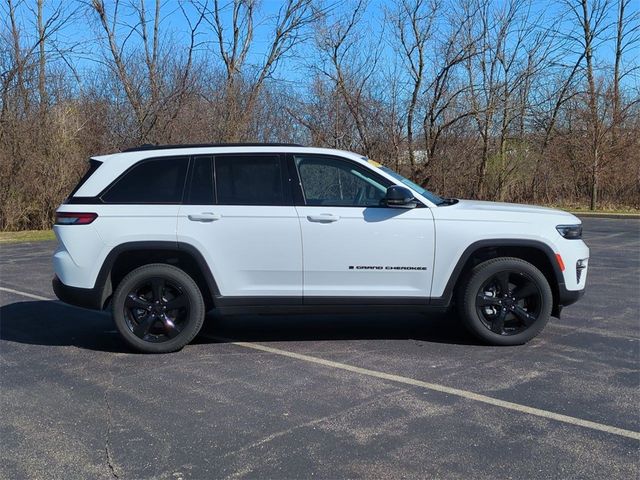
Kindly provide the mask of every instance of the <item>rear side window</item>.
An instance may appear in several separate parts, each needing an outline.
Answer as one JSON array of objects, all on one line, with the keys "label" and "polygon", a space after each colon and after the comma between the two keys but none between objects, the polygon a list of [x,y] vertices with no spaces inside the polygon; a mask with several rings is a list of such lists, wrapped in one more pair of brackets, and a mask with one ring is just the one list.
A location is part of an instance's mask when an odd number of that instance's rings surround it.
[{"label": "rear side window", "polygon": [[114,182],[101,197],[105,203],[148,204],[175,204],[181,202],[183,193],[188,164],[188,157],[166,157],[144,160],[135,165]]},{"label": "rear side window", "polygon": [[215,172],[217,199],[218,204],[227,205],[291,205],[292,201],[289,187],[285,177],[286,167],[282,158],[278,155],[229,155],[229,156],[215,156]]},{"label": "rear side window", "polygon": [[93,159],[90,159],[88,168],[85,174],[84,174],[68,196],[68,198],[73,197],[80,188],[93,174],[103,163]]},{"label": "rear side window", "polygon": [[192,159],[192,170],[188,196],[187,197],[185,203],[196,205],[209,205],[215,203],[213,180],[213,176],[212,157],[196,157]]}]

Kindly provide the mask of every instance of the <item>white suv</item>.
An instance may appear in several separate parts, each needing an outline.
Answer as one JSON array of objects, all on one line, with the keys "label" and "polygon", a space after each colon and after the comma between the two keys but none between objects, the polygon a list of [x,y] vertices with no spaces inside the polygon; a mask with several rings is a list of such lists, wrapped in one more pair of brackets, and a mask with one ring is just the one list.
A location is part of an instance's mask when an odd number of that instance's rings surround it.
[{"label": "white suv", "polygon": [[582,225],[577,217],[559,210],[520,205],[440,198],[384,166],[351,152],[280,144],[146,146],[91,159],[89,170],[59,210],[54,228],[59,244],[53,258],[55,272],[54,291],[63,302],[99,310],[111,305],[116,326],[130,346],[145,352],[167,352],[179,349],[196,337],[207,310],[214,308],[222,313],[277,313],[421,311],[455,305],[466,326],[483,341],[498,345],[523,344],[541,331],[551,315],[559,315],[561,308],[576,301],[584,292],[589,250],[581,239]]}]

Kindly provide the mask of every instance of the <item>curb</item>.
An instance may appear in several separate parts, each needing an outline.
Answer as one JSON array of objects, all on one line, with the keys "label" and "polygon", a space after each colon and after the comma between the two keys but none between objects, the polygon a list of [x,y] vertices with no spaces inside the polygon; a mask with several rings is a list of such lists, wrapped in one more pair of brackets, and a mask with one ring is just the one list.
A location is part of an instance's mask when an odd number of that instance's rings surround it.
[{"label": "curb", "polygon": [[45,242],[55,242],[55,239],[47,239],[25,240],[16,240],[13,239],[9,240],[1,240],[0,243],[0,249],[4,246],[8,245],[25,244],[37,244]]},{"label": "curb", "polygon": [[630,213],[615,213],[593,212],[584,212],[568,211],[577,217],[596,218],[623,219],[640,219],[640,214]]}]

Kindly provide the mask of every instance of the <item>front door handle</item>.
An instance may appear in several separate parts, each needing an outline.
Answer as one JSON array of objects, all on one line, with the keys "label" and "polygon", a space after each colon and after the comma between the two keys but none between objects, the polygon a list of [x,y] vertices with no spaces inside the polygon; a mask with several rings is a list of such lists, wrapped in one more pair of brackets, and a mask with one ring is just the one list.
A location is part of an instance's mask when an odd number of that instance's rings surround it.
[{"label": "front door handle", "polygon": [[188,219],[192,221],[205,222],[212,222],[221,218],[221,215],[210,212],[203,212],[205,213],[197,214],[190,214],[188,215]]},{"label": "front door handle", "polygon": [[321,214],[315,215],[309,215],[307,216],[308,220],[312,222],[323,223],[330,223],[338,221],[340,217],[336,215],[325,213]]}]

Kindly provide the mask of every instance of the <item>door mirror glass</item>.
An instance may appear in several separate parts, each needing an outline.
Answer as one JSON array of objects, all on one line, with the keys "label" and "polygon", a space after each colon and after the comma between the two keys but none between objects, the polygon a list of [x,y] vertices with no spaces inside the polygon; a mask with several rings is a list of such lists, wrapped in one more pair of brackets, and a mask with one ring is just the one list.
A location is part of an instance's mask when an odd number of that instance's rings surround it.
[{"label": "door mirror glass", "polygon": [[417,202],[412,192],[407,188],[396,185],[388,187],[384,200],[385,206],[393,208],[404,208],[409,209],[417,207]]}]

